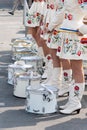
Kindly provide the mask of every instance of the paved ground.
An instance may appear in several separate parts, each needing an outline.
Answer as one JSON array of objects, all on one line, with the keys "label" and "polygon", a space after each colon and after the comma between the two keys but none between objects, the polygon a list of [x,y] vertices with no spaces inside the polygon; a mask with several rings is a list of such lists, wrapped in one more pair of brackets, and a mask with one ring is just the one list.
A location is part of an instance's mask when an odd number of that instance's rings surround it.
[{"label": "paved ground", "polygon": [[[79,115],[70,115],[68,116],[57,113],[49,115],[39,115],[28,113],[25,110],[25,99],[19,98],[13,96],[13,87],[7,83],[7,65],[13,62],[11,58],[11,46],[10,48],[11,39],[16,38],[23,37],[25,34],[25,29],[22,23],[23,19],[23,12],[21,11],[16,11],[15,15],[14,16],[10,16],[7,12],[8,12],[8,9],[4,10],[5,11],[0,10],[0,130],[86,130],[87,128],[87,91],[85,90],[82,102],[83,107]],[[59,98],[58,101],[59,105],[64,103],[68,99],[64,98]]]}]

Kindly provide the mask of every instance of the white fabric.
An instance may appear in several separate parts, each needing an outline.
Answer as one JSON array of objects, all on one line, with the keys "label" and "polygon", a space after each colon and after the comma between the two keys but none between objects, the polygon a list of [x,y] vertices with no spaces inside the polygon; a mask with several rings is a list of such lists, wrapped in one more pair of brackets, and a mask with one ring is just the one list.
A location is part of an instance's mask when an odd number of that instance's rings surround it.
[{"label": "white fabric", "polygon": [[38,47],[38,55],[42,57],[43,58],[44,58],[44,54],[43,49],[42,47]]},{"label": "white fabric", "polygon": [[64,10],[58,11],[60,10],[54,12],[54,16],[48,27],[48,31],[49,29],[51,31],[62,23],[64,18]]},{"label": "white fabric", "polygon": [[54,69],[53,67],[51,78],[50,76],[49,80],[46,80],[48,81],[41,84],[48,85],[52,85],[57,87],[60,88],[61,84],[61,68],[59,67],[55,67]]},{"label": "white fabric", "polygon": [[62,24],[61,23],[61,28],[64,28],[76,30],[77,29],[81,26],[82,22],[81,23],[83,16],[83,12],[80,6],[79,5],[77,0],[65,0],[64,3],[64,11],[67,15],[71,14],[72,16],[72,20],[69,20],[68,18],[64,20]]},{"label": "white fabric", "polygon": [[[66,114],[70,114],[77,110],[81,109],[82,105],[81,107],[81,100],[83,95],[84,89],[85,84],[83,83],[77,83],[73,84],[70,88],[70,89],[69,93],[70,91],[69,95],[69,99],[67,105],[66,104],[63,110],[60,110],[61,113]],[[77,88],[79,89],[75,89],[75,87]],[[60,106],[60,108],[61,108],[61,107]]]},{"label": "white fabric", "polygon": [[79,29],[79,31],[83,34],[87,34],[87,25],[83,24]]},{"label": "white fabric", "polygon": [[59,94],[58,92],[59,96],[62,96],[68,93],[69,92],[69,88],[71,84],[72,80],[72,70],[70,69],[66,70],[63,70],[62,83],[61,88],[59,90]]}]

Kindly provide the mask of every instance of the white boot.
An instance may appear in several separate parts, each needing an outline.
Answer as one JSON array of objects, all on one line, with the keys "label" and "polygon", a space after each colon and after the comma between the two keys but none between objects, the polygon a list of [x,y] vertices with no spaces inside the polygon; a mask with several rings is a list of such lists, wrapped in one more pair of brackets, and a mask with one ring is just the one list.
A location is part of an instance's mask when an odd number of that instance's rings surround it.
[{"label": "white boot", "polygon": [[70,87],[70,91],[69,100],[67,104],[66,104],[64,109],[64,106],[62,106],[63,110],[60,110],[60,113],[65,114],[73,114],[71,113],[75,112],[79,113],[81,108],[81,101],[83,94],[85,86],[85,83],[76,83]]},{"label": "white boot", "polygon": [[45,64],[45,69],[43,75],[42,74],[42,79],[47,79],[43,82],[47,82],[49,80],[50,76],[52,73],[51,74],[52,71],[51,70],[53,69],[53,65],[51,55],[47,55],[45,59],[44,59],[46,66]]},{"label": "white boot", "polygon": [[[78,97],[80,101],[82,99],[82,95],[84,94],[82,92],[84,92],[85,83],[79,83],[75,85],[79,85],[79,86],[82,86],[79,91],[80,91],[80,93],[82,93],[82,94],[79,94]],[[69,100],[68,101],[65,105],[59,107],[59,109],[64,109],[67,108],[69,106]],[[72,84],[72,83],[71,83]],[[71,88],[70,89],[71,89]],[[71,94],[71,93],[70,93]],[[70,99],[70,98],[69,99]]]},{"label": "white boot", "polygon": [[43,83],[45,85],[51,85],[52,87],[52,85],[57,87],[60,88],[61,80],[62,82],[61,77],[61,68],[59,67],[57,68],[53,68],[53,70],[51,70],[52,74],[50,78],[47,82]]},{"label": "white boot", "polygon": [[43,48],[42,47],[38,47],[38,55],[42,57],[43,59],[44,57]]},{"label": "white boot", "polygon": [[72,73],[71,69],[67,70],[63,70],[63,75],[62,86],[59,90],[58,94],[59,96],[63,96],[68,93],[69,93],[69,86],[71,85],[72,77]]}]

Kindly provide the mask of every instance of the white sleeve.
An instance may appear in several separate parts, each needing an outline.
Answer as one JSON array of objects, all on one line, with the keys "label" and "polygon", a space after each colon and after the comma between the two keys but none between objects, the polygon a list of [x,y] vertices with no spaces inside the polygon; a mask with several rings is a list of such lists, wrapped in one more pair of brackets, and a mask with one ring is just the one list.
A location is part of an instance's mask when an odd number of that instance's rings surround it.
[{"label": "white sleeve", "polygon": [[32,12],[36,12],[37,6],[37,2],[33,2],[30,9],[29,8],[29,13],[32,14],[34,13]]},{"label": "white sleeve", "polygon": [[79,29],[80,32],[85,35],[86,33],[87,35],[87,25],[83,24]]},{"label": "white sleeve", "polygon": [[38,4],[38,11],[42,16],[44,14],[45,8],[45,4],[46,6],[45,2],[40,2],[40,4]]},{"label": "white sleeve", "polygon": [[64,16],[64,10],[60,10],[62,11],[55,11],[55,14],[48,27],[48,30],[51,31],[57,26],[58,26],[63,22]]}]

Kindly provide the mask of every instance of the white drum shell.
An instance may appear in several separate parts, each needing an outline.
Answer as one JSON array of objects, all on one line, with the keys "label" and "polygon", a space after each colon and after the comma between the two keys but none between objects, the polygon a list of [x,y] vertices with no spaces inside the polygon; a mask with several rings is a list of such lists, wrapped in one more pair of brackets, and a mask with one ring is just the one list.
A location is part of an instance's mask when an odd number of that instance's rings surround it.
[{"label": "white drum shell", "polygon": [[41,75],[37,74],[30,77],[30,85],[32,89],[38,89],[42,86],[40,86],[41,79]]},{"label": "white drum shell", "polygon": [[27,65],[26,64],[25,69],[22,69],[23,66],[19,65],[11,64],[12,65],[8,65],[8,84],[9,84],[13,85],[14,83],[14,76],[16,73],[20,73],[18,74],[23,73],[29,70],[30,69],[32,69],[32,65]]},{"label": "white drum shell", "polygon": [[[57,95],[58,92],[53,92],[53,95],[49,94],[47,91],[39,90],[27,90],[26,106],[26,108],[25,108],[27,112],[39,114],[47,114],[57,112],[58,110]],[[48,96],[43,96],[46,95]]]},{"label": "white drum shell", "polygon": [[29,56],[36,55],[36,53],[31,51],[18,49],[19,50],[13,51],[12,59],[15,60],[19,60],[23,57]]},{"label": "white drum shell", "polygon": [[13,95],[18,97],[25,98],[26,98],[26,89],[29,85],[29,77],[23,76],[18,76],[20,77],[15,77],[14,88]]},{"label": "white drum shell", "polygon": [[25,61],[25,64],[31,64],[34,68],[36,71],[40,68],[42,68],[43,63],[43,59],[41,57],[37,56],[32,56],[28,57],[22,57],[21,60]]}]

